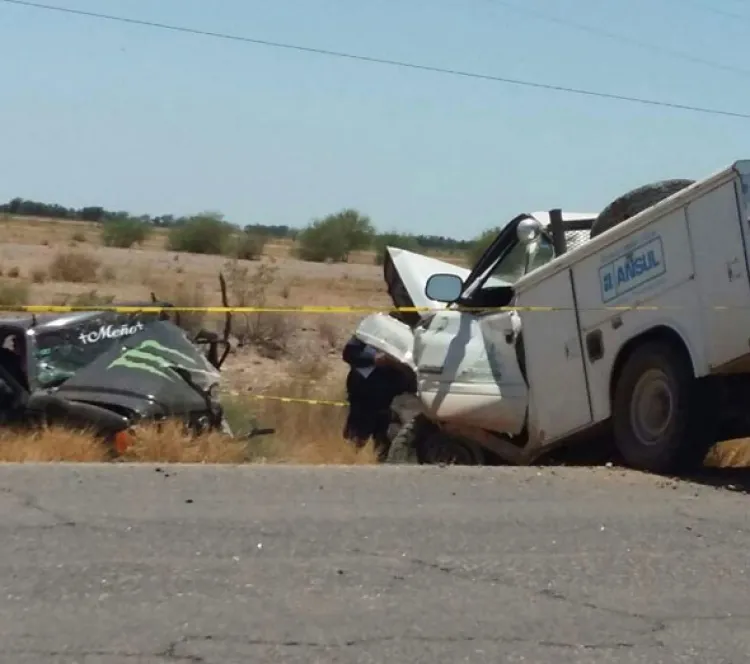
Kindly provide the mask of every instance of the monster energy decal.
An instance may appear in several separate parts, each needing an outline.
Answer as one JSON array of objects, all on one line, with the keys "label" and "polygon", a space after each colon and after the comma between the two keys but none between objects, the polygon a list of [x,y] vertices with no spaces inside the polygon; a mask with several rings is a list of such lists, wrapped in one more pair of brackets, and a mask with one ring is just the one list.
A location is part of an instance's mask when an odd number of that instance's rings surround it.
[{"label": "monster energy decal", "polygon": [[173,368],[180,368],[190,371],[205,373],[214,373],[206,370],[206,363],[202,368],[196,359],[186,354],[163,345],[153,340],[146,340],[132,348],[128,348],[117,358],[110,363],[107,368],[121,367],[144,371],[172,381],[179,380]]}]

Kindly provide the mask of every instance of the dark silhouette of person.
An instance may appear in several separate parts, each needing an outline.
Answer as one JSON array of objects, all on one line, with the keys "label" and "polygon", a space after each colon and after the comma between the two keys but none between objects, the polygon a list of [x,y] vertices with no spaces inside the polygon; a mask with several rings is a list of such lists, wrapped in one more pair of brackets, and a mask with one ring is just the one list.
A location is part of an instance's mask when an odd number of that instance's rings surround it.
[{"label": "dark silhouette of person", "polygon": [[349,406],[349,411],[344,430],[344,437],[359,447],[364,446],[372,437],[379,459],[383,459],[387,453],[390,443],[388,436],[388,429],[391,422],[391,403],[395,397],[406,392],[415,392],[415,387],[407,371],[386,355],[367,345],[356,337],[352,337],[343,348],[342,358],[350,367],[346,383]]}]

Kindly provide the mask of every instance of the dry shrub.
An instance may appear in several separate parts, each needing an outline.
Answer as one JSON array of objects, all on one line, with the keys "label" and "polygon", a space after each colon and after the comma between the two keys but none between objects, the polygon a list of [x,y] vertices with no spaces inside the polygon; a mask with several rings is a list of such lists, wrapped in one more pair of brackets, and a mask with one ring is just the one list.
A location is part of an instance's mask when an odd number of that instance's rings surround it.
[{"label": "dry shrub", "polygon": [[264,249],[268,240],[267,236],[260,234],[245,231],[235,235],[227,242],[226,253],[236,259],[253,261],[258,260],[263,256]]},{"label": "dry shrub", "polygon": [[65,251],[56,253],[49,266],[48,273],[50,278],[55,281],[75,283],[89,283],[97,281],[97,273],[100,266],[100,261],[93,256],[87,253],[74,251]]},{"label": "dry shrub", "polygon": [[[372,443],[359,450],[342,437],[347,410],[339,405],[296,403],[271,400],[250,400],[249,404],[245,399],[237,402],[243,413],[252,412],[260,427],[276,427],[275,435],[270,440],[256,439],[261,442],[250,441],[250,446],[259,448],[254,456],[256,460],[289,464],[340,465],[368,465],[378,463]],[[338,394],[319,395],[308,381],[290,380],[271,387],[267,394],[303,399],[324,399],[337,401],[343,398]],[[267,456],[263,458],[263,450],[267,450]]]},{"label": "dry shrub", "polygon": [[310,383],[322,381],[330,372],[332,368],[326,357],[309,350],[310,354],[305,356],[294,362],[290,369],[290,376],[293,381]]},{"label": "dry shrub", "polygon": [[[176,285],[169,299],[175,307],[197,308],[206,306],[206,298],[204,286],[199,282],[188,282],[182,279]],[[198,333],[204,325],[206,316],[205,312],[180,312],[179,317],[179,323],[182,328],[186,330],[189,334],[194,335]]]},{"label": "dry shrub", "polygon": [[321,320],[318,329],[319,336],[329,350],[336,349],[339,345],[339,332],[335,325],[329,321]]},{"label": "dry shrub", "polygon": [[0,458],[2,462],[30,463],[41,462],[105,462],[108,458],[108,452],[105,446],[93,436],[86,432],[54,427],[49,427],[38,430],[28,431],[4,430],[0,436]]},{"label": "dry shrub", "polygon": [[37,284],[41,284],[45,282],[47,278],[47,273],[45,269],[39,268],[35,268],[31,273],[31,279],[33,283]]},{"label": "dry shrub", "polygon": [[86,242],[86,237],[84,232],[82,231],[75,231],[71,236],[71,241],[77,243],[82,243]]},{"label": "dry shrub", "polygon": [[22,281],[6,281],[4,280],[0,282],[0,305],[4,306],[25,305],[29,303],[30,292],[29,285]]},{"label": "dry shrub", "polygon": [[20,277],[20,270],[21,269],[16,266],[9,268],[7,275],[10,278],[16,279]]},{"label": "dry shrub", "polygon": [[114,302],[115,296],[107,294],[101,294],[95,289],[74,295],[68,295],[63,298],[62,305],[69,306],[91,307],[102,306],[109,306]]},{"label": "dry shrub", "polygon": [[[204,287],[200,282],[184,279],[176,280],[156,279],[144,279],[144,282],[156,296],[158,300],[170,302],[177,308],[198,308],[205,307],[207,300]],[[193,336],[203,328],[206,317],[206,312],[176,312],[171,315],[172,320]]]},{"label": "dry shrub", "polygon": [[720,442],[713,446],[709,451],[704,461],[705,466],[713,468],[745,468],[750,467],[750,439],[736,439]]},{"label": "dry shrub", "polygon": [[170,421],[159,425],[150,423],[139,428],[135,442],[122,457],[123,461],[136,462],[192,463],[238,464],[247,461],[247,442],[230,438],[220,433],[216,432],[194,437],[190,436],[181,423]]},{"label": "dry shrub", "polygon": [[113,267],[109,266],[105,266],[102,270],[101,275],[101,279],[106,282],[112,282],[117,279],[117,275],[116,271]]},{"label": "dry shrub", "polygon": [[[235,314],[232,329],[240,345],[252,345],[262,354],[268,357],[278,357],[288,352],[294,329],[294,322],[282,312],[262,312],[247,314]],[[278,274],[278,268],[267,263],[258,264],[252,272],[236,259],[225,264],[225,270],[230,306],[265,308],[271,306],[269,300],[269,291]]]}]

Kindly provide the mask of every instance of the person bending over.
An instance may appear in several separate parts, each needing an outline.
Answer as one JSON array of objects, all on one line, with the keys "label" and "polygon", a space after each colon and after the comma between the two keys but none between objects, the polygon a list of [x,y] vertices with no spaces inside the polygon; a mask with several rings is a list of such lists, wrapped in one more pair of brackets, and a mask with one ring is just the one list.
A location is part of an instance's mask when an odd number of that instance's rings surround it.
[{"label": "person bending over", "polygon": [[349,406],[349,411],[344,430],[344,437],[361,448],[372,438],[380,461],[384,458],[389,448],[388,430],[391,420],[391,403],[396,396],[410,390],[409,375],[386,355],[353,336],[345,345],[342,355],[344,360],[350,367],[346,383]]}]

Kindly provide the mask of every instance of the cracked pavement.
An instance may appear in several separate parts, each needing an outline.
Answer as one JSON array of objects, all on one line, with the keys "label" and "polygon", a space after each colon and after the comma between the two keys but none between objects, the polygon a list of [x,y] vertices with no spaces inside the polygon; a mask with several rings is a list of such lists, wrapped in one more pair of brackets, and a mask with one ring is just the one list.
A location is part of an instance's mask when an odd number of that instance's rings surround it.
[{"label": "cracked pavement", "polygon": [[0,661],[9,664],[106,664],[387,663],[568,663],[649,662],[744,663],[750,650],[750,602],[747,595],[750,542],[748,495],[687,482],[678,482],[615,469],[379,467],[341,468],[115,465],[2,465],[0,473]]}]

